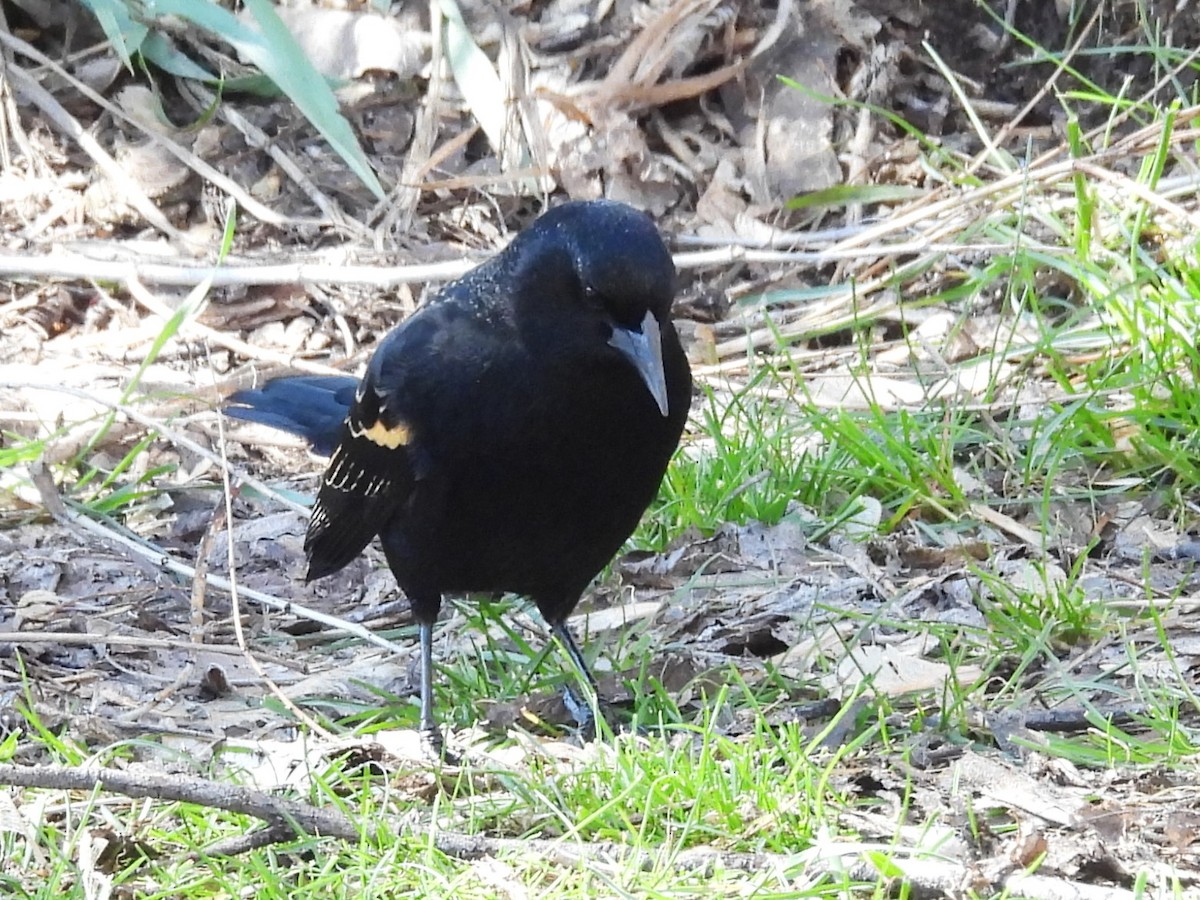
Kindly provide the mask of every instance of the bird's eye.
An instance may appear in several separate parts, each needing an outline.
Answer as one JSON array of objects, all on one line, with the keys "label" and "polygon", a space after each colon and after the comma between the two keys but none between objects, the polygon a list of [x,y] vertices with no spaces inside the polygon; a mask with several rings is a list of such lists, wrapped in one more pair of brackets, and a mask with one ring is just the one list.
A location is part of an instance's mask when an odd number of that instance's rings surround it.
[{"label": "bird's eye", "polygon": [[600,293],[593,285],[585,283],[583,286],[583,294],[585,302],[589,305],[598,309],[602,309],[604,305],[602,297]]}]

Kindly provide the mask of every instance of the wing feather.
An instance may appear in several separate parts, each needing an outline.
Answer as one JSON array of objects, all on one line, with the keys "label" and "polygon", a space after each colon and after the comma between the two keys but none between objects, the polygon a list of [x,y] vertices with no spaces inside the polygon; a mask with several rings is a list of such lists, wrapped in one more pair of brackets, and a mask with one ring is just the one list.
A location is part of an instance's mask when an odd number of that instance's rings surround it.
[{"label": "wing feather", "polygon": [[402,369],[396,372],[384,387],[380,385],[380,367],[375,361],[397,350],[396,341],[386,341],[376,353],[340,431],[340,435],[322,479],[305,538],[305,550],[309,561],[308,578],[309,582],[340,569],[353,560],[388,522],[411,492],[414,479],[412,443],[416,436],[415,430],[399,410],[406,392]]}]

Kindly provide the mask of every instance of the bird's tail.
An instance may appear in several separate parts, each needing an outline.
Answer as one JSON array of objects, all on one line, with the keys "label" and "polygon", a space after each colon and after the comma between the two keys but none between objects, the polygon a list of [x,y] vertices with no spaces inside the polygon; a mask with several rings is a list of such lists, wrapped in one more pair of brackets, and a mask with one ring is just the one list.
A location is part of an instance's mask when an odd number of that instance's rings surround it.
[{"label": "bird's tail", "polygon": [[228,397],[225,413],[232,417],[264,424],[301,437],[319,454],[329,456],[339,441],[341,429],[353,401],[358,382],[355,378],[338,376],[297,376],[274,379],[258,389],[239,391]]}]

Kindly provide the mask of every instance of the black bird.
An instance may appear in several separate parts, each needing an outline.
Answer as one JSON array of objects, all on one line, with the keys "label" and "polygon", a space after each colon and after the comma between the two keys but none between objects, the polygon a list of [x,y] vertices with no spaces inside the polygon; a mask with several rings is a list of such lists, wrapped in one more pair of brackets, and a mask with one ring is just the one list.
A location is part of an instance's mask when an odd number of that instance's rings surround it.
[{"label": "black bird", "polygon": [[[432,630],[445,592],[513,592],[531,597],[595,696],[595,682],[565,623],[588,585],[633,531],[656,491],[681,435],[691,399],[691,374],[670,315],[676,274],[668,249],[648,216],[616,201],[569,202],[545,213],[495,257],[450,284],[378,344],[361,382],[341,377],[289,377],[231,395],[228,414],[296,433],[329,458],[305,538],[309,582],[337,571],[351,562],[376,535],[419,626],[421,731],[440,744],[432,697]],[[568,689],[567,702],[582,725],[591,725],[590,710]]]}]

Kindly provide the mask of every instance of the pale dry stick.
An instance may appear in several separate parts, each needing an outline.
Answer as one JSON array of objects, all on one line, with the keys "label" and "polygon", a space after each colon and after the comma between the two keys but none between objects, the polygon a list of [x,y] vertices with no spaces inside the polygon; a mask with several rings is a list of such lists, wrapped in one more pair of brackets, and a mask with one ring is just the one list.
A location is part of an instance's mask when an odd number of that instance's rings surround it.
[{"label": "pale dry stick", "polygon": [[[144,318],[141,324],[134,326],[122,325],[119,329],[119,335],[107,330],[81,334],[72,334],[56,337],[56,343],[76,354],[77,358],[84,352],[99,348],[102,356],[106,356],[110,359],[116,358],[118,351],[126,353],[125,360],[133,358],[137,348],[153,342],[162,334],[163,328],[158,316]],[[118,362],[118,371],[113,374],[128,375],[128,365],[124,362]],[[41,295],[34,293],[34,299],[39,303],[44,302]]]},{"label": "pale dry stick", "polygon": [[[822,322],[823,329],[849,328],[866,316],[875,318],[897,312],[900,307],[898,303],[889,301],[874,305],[869,300],[860,304],[848,313],[844,311],[847,303],[855,297],[863,298],[870,295],[871,290],[854,291],[848,288],[843,294],[833,297],[810,312],[801,325],[787,323],[779,325],[752,329],[749,334],[719,342],[714,349],[719,360],[734,356],[743,356],[753,347],[776,345],[780,337],[791,339],[813,330],[811,315],[827,313],[829,317]],[[885,281],[882,275],[878,281]]]},{"label": "pale dry stick", "polygon": [[[897,272],[889,272],[858,283],[843,286],[836,292],[805,305],[799,313],[786,322],[774,322],[771,327],[754,328],[749,332],[716,343],[715,352],[721,363],[698,370],[714,376],[740,370],[744,363],[740,358],[752,347],[777,344],[779,338],[787,339],[797,338],[818,328],[826,330],[833,328],[850,327],[866,316],[877,318],[897,313],[901,306],[894,302],[880,306],[872,306],[869,297],[884,289],[897,277]],[[931,253],[941,254],[966,251],[975,245],[933,244],[928,247],[926,257],[907,263],[907,267],[928,265],[927,256]],[[847,305],[856,298],[860,301],[854,309],[846,310]],[[737,324],[737,319],[728,319],[723,325]],[[980,245],[979,250],[996,249],[987,245]],[[748,319],[754,315],[748,311],[743,318]]]},{"label": "pale dry stick", "polygon": [[544,132],[539,139],[534,134],[541,131],[537,115],[525,116],[525,107],[532,106],[528,91],[530,65],[522,49],[523,44],[511,18],[505,15],[501,22],[500,42],[496,63],[504,104],[503,146],[496,149],[501,171],[505,173],[523,167],[530,167],[541,174],[535,179],[510,179],[513,189],[520,193],[538,196],[544,204],[556,184],[549,174],[548,152]]},{"label": "pale dry stick", "polygon": [[135,278],[145,283],[192,287],[209,278],[213,287],[314,283],[343,284],[388,288],[399,285],[454,279],[477,265],[479,261],[467,258],[439,263],[382,267],[330,264],[295,263],[254,266],[169,264],[139,261],[118,262],[57,253],[53,255],[24,255],[0,254],[0,277],[87,279],[125,283]]},{"label": "pale dry stick", "polygon": [[[371,266],[315,263],[203,266],[154,262],[100,260],[76,254],[31,255],[0,253],[0,279],[84,279],[125,284],[131,281],[164,286],[191,287],[209,279],[214,287],[290,284],[325,284],[385,288],[455,279],[480,264],[482,257],[472,257],[437,263],[394,266]],[[866,258],[881,252],[879,247],[802,251],[756,249],[733,242],[726,246],[678,253],[673,256],[678,269],[723,267],[735,262],[766,264],[818,263],[840,259]],[[913,253],[927,249],[925,241],[880,246],[888,252]]]},{"label": "pale dry stick", "polygon": [[[126,173],[124,169],[59,102],[34,79],[18,67],[9,66],[7,75],[17,91],[40,110],[62,133],[74,141],[93,161],[100,170],[124,196],[127,201],[157,230],[177,241],[187,244],[188,238],[171,224],[145,193],[137,182]],[[0,43],[13,38],[5,32],[0,30]]]},{"label": "pale dry stick", "polygon": [[[863,299],[883,288],[890,279],[889,275],[878,277],[862,284],[841,285],[838,291],[804,307],[802,314],[806,322],[823,315],[833,317],[826,324],[851,324],[865,312],[861,304],[849,313],[845,312],[846,306],[857,298]],[[752,328],[749,333],[718,342],[714,349],[718,359],[724,359],[730,356],[743,355],[752,347],[769,345],[776,342],[784,326],[774,322],[771,326]]]},{"label": "pale dry stick", "polygon": [[191,641],[116,634],[98,634],[66,632],[19,631],[15,632],[0,632],[0,644],[44,644],[120,646],[151,650],[173,650],[193,652],[199,649],[224,655],[238,656],[243,652],[239,647],[224,645],[199,645]]},{"label": "pale dry stick", "polygon": [[735,245],[721,247],[700,251],[691,251],[674,254],[676,269],[722,267],[736,263],[781,264],[812,263],[817,265],[840,260],[869,259],[882,255],[911,254],[929,251],[929,242],[923,239],[901,243],[863,248],[851,248],[844,250],[791,251],[785,250],[757,250]]},{"label": "pale dry stick", "polygon": [[[778,337],[795,337],[813,328],[813,318],[826,315],[823,327],[850,326],[867,312],[861,305],[848,312],[844,308],[855,298],[864,299],[885,288],[896,278],[896,273],[888,272],[861,282],[845,285],[838,291],[805,306],[802,315],[802,323],[782,324],[773,322],[772,326],[754,329],[748,334],[718,342],[715,349],[718,359],[745,354],[750,347],[773,344]],[[832,252],[831,258],[843,257],[848,253],[871,256],[896,253],[897,244],[878,247]],[[907,252],[929,252],[930,246],[923,241],[906,248]],[[893,302],[892,306],[869,310],[874,315],[882,315],[899,307]],[[816,255],[824,260],[829,252],[823,251]],[[923,259],[907,266],[926,264]],[[712,259],[710,251],[705,254],[705,261]],[[736,252],[742,248],[728,248]],[[731,318],[726,324],[737,322]],[[745,258],[740,252],[737,258]],[[955,245],[950,245],[951,250],[956,249]]]},{"label": "pale dry stick", "polygon": [[[833,249],[837,251],[869,244],[899,230],[917,227],[947,213],[952,213],[964,207],[979,205],[1013,191],[1026,192],[1029,184],[1051,184],[1066,179],[1075,172],[1076,160],[1067,159],[1023,169],[989,183],[920,207],[905,209],[893,217],[859,234],[838,243]],[[1121,157],[1125,151],[1118,152],[1104,151],[1088,158],[1093,162]]]},{"label": "pale dry stick", "polygon": [[[481,130],[481,126],[476,122],[471,124],[461,132],[447,140],[430,155],[423,165],[419,167],[414,176],[414,184],[421,190],[434,190],[442,188],[459,179],[446,179],[439,181],[425,181],[426,176],[445,160],[467,146],[470,142]],[[462,178],[463,186],[477,187],[491,182],[484,180],[490,178],[495,179],[501,176],[480,176],[478,180],[467,177]]]},{"label": "pale dry stick", "polygon": [[1155,186],[1155,190],[1158,195],[1168,199],[1172,199],[1183,196],[1196,197],[1198,192],[1198,182],[1196,174],[1192,171],[1184,174],[1161,178]]},{"label": "pale dry stick", "polygon": [[[966,224],[979,216],[951,215],[937,220],[937,224],[926,222],[924,236],[927,247],[896,245],[884,245],[878,252],[888,251],[889,255],[908,250],[967,252],[969,245],[956,245],[938,241],[961,231]],[[983,193],[992,195],[991,208],[1018,202],[1029,203],[1028,183],[1014,183],[1014,179],[1007,179],[1004,185],[996,183]],[[1130,188],[1152,204],[1176,216],[1184,226],[1194,227],[1195,217],[1182,207],[1139,186]],[[1056,164],[1053,171],[1037,173],[1037,181],[1053,182],[1067,177],[1078,166],[1075,162],[1066,161]],[[964,210],[981,205],[970,202],[980,196],[976,193],[964,195],[952,204]],[[1065,196],[1058,200],[1050,199],[1050,208],[1073,208],[1074,198]],[[1097,174],[1105,170],[1085,162],[1081,164],[1105,180],[1116,180],[1117,176]],[[1138,142],[1149,145],[1154,136],[1151,131],[1138,136]],[[1187,142],[1199,136],[1180,131],[1180,142]],[[841,250],[825,251],[824,256],[834,258],[843,255]],[[1054,252],[1055,247],[1039,244],[1039,248],[1046,252]],[[1186,186],[1194,190],[1194,181],[1185,178]],[[1031,209],[1036,213],[1042,207],[1033,203]],[[931,211],[926,207],[925,216]]]},{"label": "pale dry stick", "polygon": [[299,164],[274,140],[227,103],[220,103],[215,95],[195,82],[188,80],[180,80],[179,84],[185,96],[189,96],[201,110],[215,108],[218,115],[243,135],[250,147],[266,153],[325,217],[329,223],[358,237],[365,237],[371,230],[345,213],[330,197],[320,190]]},{"label": "pale dry stick", "polygon": [[[997,194],[985,208],[981,205],[964,205],[959,213],[944,216],[924,224],[923,237],[930,242],[930,247],[940,247],[946,253],[968,252],[969,244],[956,245],[952,237],[962,234],[970,225],[991,217],[997,209],[1004,209],[1020,204],[1027,215],[1041,215],[1043,208],[1035,202],[1035,196],[1029,189],[1029,184],[1023,184]],[[1060,249],[1037,241],[1025,234],[1022,241],[1024,247],[1052,253]],[[1011,244],[990,246],[974,245],[985,252],[1004,252],[1013,250]],[[1051,203],[1047,212],[1052,212],[1059,207],[1074,207],[1074,200],[1065,198],[1056,204]]]},{"label": "pale dry stick", "polygon": [[[1164,190],[1152,190],[1126,175],[1104,168],[1086,159],[1072,161],[1072,171],[1081,172],[1097,182],[1101,182],[1111,190],[1106,196],[1110,203],[1117,205],[1132,195],[1173,218],[1179,223],[1180,233],[1190,234],[1200,227],[1200,216],[1169,199]],[[1013,193],[1009,198],[998,197],[993,207],[1021,201],[1027,212],[1040,217],[1043,211],[1053,214],[1061,210],[1074,210],[1076,202],[1074,195],[1036,197],[1026,192]],[[1170,186],[1171,192],[1178,196],[1185,191],[1194,198],[1197,192],[1195,179],[1187,177]],[[935,229],[925,233],[932,242],[946,236]],[[1193,136],[1181,132],[1183,143],[1192,140]],[[1055,248],[1042,245],[1040,249],[1053,253]],[[1151,135],[1143,134],[1139,140],[1144,140]]]},{"label": "pale dry stick", "polygon": [[[1096,172],[1103,170],[1099,163],[1108,160],[1121,160],[1142,154],[1156,151],[1161,140],[1164,127],[1162,121],[1156,121],[1122,138],[1103,150],[1089,156],[1067,162],[1089,166]],[[1200,139],[1200,128],[1175,128],[1171,134],[1171,144],[1186,146]],[[1176,121],[1188,121],[1200,117],[1200,104],[1178,111],[1175,116]],[[1029,169],[1035,169],[1062,155],[1060,147],[1043,155],[1030,164]],[[1180,217],[1182,221],[1192,227],[1190,213],[1183,213]],[[1090,133],[1087,137],[1092,140],[1101,128]],[[1139,185],[1139,189],[1145,193],[1147,197],[1152,196],[1145,188]],[[1185,179],[1186,183],[1194,188],[1194,179]],[[1123,121],[1127,116],[1127,112],[1117,117]],[[1178,216],[1181,211],[1180,207],[1174,206]],[[1163,205],[1154,199],[1154,205]],[[1137,184],[1130,179],[1130,184]]]},{"label": "pale dry stick", "polygon": [[[166,136],[147,129],[106,98],[73,76],[70,72],[26,42],[0,30],[0,42],[51,70],[91,101],[128,125],[140,131],[206,180],[211,182],[234,198],[242,209],[265,223],[283,226],[302,224],[322,225],[330,224],[321,220],[304,220],[282,216],[258,201],[238,184],[202,160],[194,153]],[[26,75],[32,82],[37,81]]]},{"label": "pale dry stick", "polygon": [[[118,727],[144,729],[144,717],[160,704],[168,701],[190,684],[196,683],[194,676],[196,669],[196,661],[191,657],[179,670],[175,677],[158,689],[153,691],[139,704],[121,713],[112,721]],[[145,684],[148,673],[131,673],[124,667],[118,664],[111,654],[106,652],[102,660],[119,672],[124,673],[149,688],[154,686]],[[201,643],[195,646],[206,646]]]},{"label": "pale dry stick", "polygon": [[528,45],[512,27],[510,20],[506,18],[504,32],[505,45],[510,63],[508,67],[514,90],[508,101],[514,105],[516,116],[525,139],[532,168],[542,173],[535,182],[542,205],[548,205],[549,197],[555,186],[555,181],[551,175],[551,146],[546,131],[544,118],[538,114],[536,100],[530,91],[533,65]]},{"label": "pale dry stick", "polygon": [[[792,322],[774,324],[770,327],[754,329],[748,334],[718,342],[715,351],[719,359],[742,355],[753,346],[769,345],[776,342],[778,338],[795,338],[817,327],[812,319],[826,316],[819,326],[825,328],[849,326],[869,312],[873,316],[885,315],[900,308],[897,304],[867,310],[862,304],[847,312],[845,307],[854,297],[863,300],[892,283],[897,276],[895,272],[888,272],[846,287],[840,291],[806,306],[802,315]],[[825,251],[812,255],[823,260],[827,258],[844,258],[848,255],[891,257],[900,252],[924,253],[921,259],[906,264],[906,267],[928,264],[928,256],[952,252],[965,252],[965,245],[937,244],[922,241],[907,245],[887,245],[857,249]],[[964,215],[960,209],[959,214],[948,216],[941,226],[946,233],[958,233],[965,227]]]},{"label": "pale dry stick", "polygon": [[943,215],[960,211],[963,207],[982,203],[1007,191],[1018,189],[1029,180],[1051,181],[1060,180],[1070,174],[1072,163],[1068,160],[1050,165],[1039,171],[1021,170],[989,183],[937,200],[917,206],[907,206],[898,210],[896,215],[836,244],[832,251],[839,251],[883,241],[888,235],[932,221]]},{"label": "pale dry stick", "polygon": [[[159,569],[190,580],[196,577],[195,568],[182,562],[163,549],[128,536],[67,507],[58,493],[52,479],[44,469],[32,463],[29,468],[31,479],[37,489],[48,512],[58,521],[70,527],[78,529],[131,553],[136,559],[148,561]],[[240,591],[245,597],[280,612],[289,613],[367,642],[402,657],[409,653],[405,649],[359,625],[259,591],[244,588]],[[210,584],[227,592],[231,590],[229,581],[222,577],[209,575]]]},{"label": "pale dry stick", "polygon": [[339,302],[332,297],[319,285],[309,285],[307,289],[309,294],[323,304],[331,311],[333,323],[343,342],[343,353],[346,360],[357,355],[358,349],[357,342]]},{"label": "pale dry stick", "polygon": [[[1171,201],[1162,191],[1153,191],[1126,176],[1086,163],[1080,163],[1075,167],[1102,184],[1104,191],[1097,187],[1097,194],[1114,206],[1124,206],[1130,195],[1136,196],[1157,209],[1174,217],[1179,225],[1175,233],[1186,236],[1192,234],[1200,221],[1200,216]],[[998,197],[992,205],[993,209],[1021,204],[1022,214],[1053,228],[1057,224],[1055,217],[1064,212],[1070,214],[1077,209],[1075,194],[1063,192],[1059,195],[1015,191],[1006,196]],[[939,241],[961,231],[960,223],[948,222],[941,227],[928,230],[925,234],[934,246],[947,246]],[[1026,234],[1022,239],[1023,247],[1053,255],[1060,254],[1075,255],[1070,249],[1035,241]],[[1111,217],[1104,217],[1097,226],[1097,234],[1102,241],[1116,232],[1121,224]],[[1194,179],[1186,178],[1188,193],[1195,198],[1197,185]],[[1097,255],[1106,252],[1101,245],[1092,249]],[[1156,220],[1165,233],[1168,223]],[[1182,185],[1175,195],[1183,194]]]},{"label": "pale dry stick", "polygon": [[[218,535],[223,527],[227,533],[227,548],[231,553],[233,543],[232,520],[227,517],[227,511],[223,505],[219,510],[214,510],[196,547],[194,555],[196,574],[191,586],[190,602],[191,612],[191,633],[193,641],[202,642],[204,627],[203,615],[205,607],[207,577],[215,543]],[[224,417],[218,416],[217,421],[220,429]],[[227,465],[228,461],[222,452],[222,465]],[[230,569],[232,581],[233,565]]]},{"label": "pale dry stick", "polygon": [[[659,155],[660,161],[669,167],[696,190],[703,190],[703,184],[708,175],[709,167],[687,143],[682,134],[668,122],[660,109],[653,109],[649,113],[654,132],[670,152]],[[673,240],[676,245],[680,244],[681,236],[676,235]],[[766,241],[761,241],[752,245],[759,247],[766,246]]]},{"label": "pale dry stick", "polygon": [[[1011,412],[1012,404],[1010,398],[989,402],[963,398],[956,398],[954,409],[963,413],[971,413],[987,416]],[[693,366],[693,374],[697,379],[713,378],[737,371],[732,362],[707,366]],[[795,401],[795,389],[765,387],[757,385],[752,388],[755,395],[783,402]],[[1046,404],[1077,402],[1080,395],[1061,391],[1052,391],[1043,398]],[[1123,387],[1092,391],[1089,396],[1099,399],[1119,398],[1127,392]],[[1002,361],[1019,361],[1029,354],[1031,348],[1019,347],[997,357]],[[824,361],[830,359],[828,351],[811,351],[806,354],[809,359],[815,361]],[[841,404],[814,398],[810,401],[818,407],[839,408]],[[944,381],[935,385],[935,389],[929,391],[929,396],[933,396],[941,386],[948,382]],[[961,372],[962,366],[952,367],[952,373],[955,377]],[[902,404],[892,404],[883,407],[889,409],[900,409]],[[853,358],[858,359],[857,353]]]},{"label": "pale dry stick", "polygon": [[[1106,159],[1126,160],[1131,157],[1157,150],[1164,128],[1163,122],[1156,122],[1129,135],[1114,143],[1111,148],[1102,153],[1082,158],[1077,161],[1090,162]],[[1174,128],[1171,133],[1171,145],[1188,145],[1200,139],[1200,127]],[[1182,121],[1195,122],[1200,116],[1200,104],[1180,111],[1174,117],[1177,122]]]},{"label": "pale dry stick", "polygon": [[972,503],[969,507],[969,511],[975,518],[988,523],[1020,540],[1034,550],[1042,553],[1046,551],[1047,539],[1045,535],[1019,523],[1011,517],[981,503]]},{"label": "pale dry stick", "polygon": [[672,235],[672,244],[681,247],[729,247],[736,246],[748,249],[775,249],[794,250],[801,247],[812,248],[828,247],[840,240],[857,234],[870,224],[874,224],[878,219],[873,219],[868,223],[842,226],[805,232],[801,231],[787,231],[770,226],[769,235],[765,239],[742,237],[734,234],[714,236],[686,234]]},{"label": "pale dry stick", "polygon": [[294,833],[335,837],[354,842],[373,836],[374,828],[370,823],[356,824],[335,808],[321,808],[254,789],[187,776],[181,773],[162,774],[134,769],[119,770],[93,766],[78,768],[52,765],[24,766],[0,764],[0,784],[19,787],[61,790],[94,791],[100,789],[116,792],[132,798],[175,801],[230,811],[254,817],[276,826],[285,825]]},{"label": "pale dry stick", "polygon": [[[1162,600],[1138,598],[1115,598],[1105,601],[1105,607],[1111,609],[1138,612],[1174,610],[1182,614],[1188,614],[1200,611],[1200,596],[1185,597],[1181,596],[1165,596]],[[1145,587],[1139,581],[1138,587]]]}]

